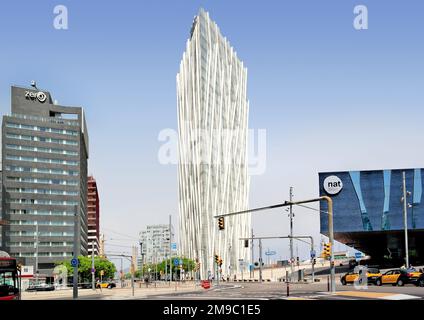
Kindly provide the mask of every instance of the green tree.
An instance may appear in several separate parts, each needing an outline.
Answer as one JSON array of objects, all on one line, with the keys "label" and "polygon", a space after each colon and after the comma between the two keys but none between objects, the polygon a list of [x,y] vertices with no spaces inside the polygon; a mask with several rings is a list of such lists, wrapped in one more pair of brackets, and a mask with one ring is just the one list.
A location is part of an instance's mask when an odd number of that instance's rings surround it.
[{"label": "green tree", "polygon": [[[95,257],[94,259],[95,273],[95,277],[100,279],[100,271],[104,271],[103,279],[113,279],[116,271],[116,266],[112,262],[105,258]],[[79,261],[78,272],[80,281],[91,281],[91,270],[92,264],[91,257],[83,256],[78,256]],[[73,276],[74,269],[71,265],[70,260],[63,260],[65,261],[56,262],[56,265],[63,265],[67,268],[68,272],[68,276]]]}]

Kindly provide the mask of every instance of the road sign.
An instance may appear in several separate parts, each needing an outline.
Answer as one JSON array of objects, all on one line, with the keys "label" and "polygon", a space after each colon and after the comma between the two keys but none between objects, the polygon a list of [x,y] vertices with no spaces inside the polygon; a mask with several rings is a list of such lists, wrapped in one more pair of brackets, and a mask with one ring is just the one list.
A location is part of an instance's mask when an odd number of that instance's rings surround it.
[{"label": "road sign", "polygon": [[91,273],[95,273],[95,268],[91,268]]},{"label": "road sign", "polygon": [[181,265],[182,267],[183,263],[182,259],[181,258],[179,261],[179,265]]},{"label": "road sign", "polygon": [[310,253],[311,258],[315,258],[316,256],[316,251],[314,250],[313,249]]},{"label": "road sign", "polygon": [[268,251],[264,253],[266,254],[265,255],[269,256],[277,254],[276,253],[276,251]]},{"label": "road sign", "polygon": [[171,243],[171,249],[173,250],[177,250],[177,243]]},{"label": "road sign", "polygon": [[179,259],[175,258],[173,262],[174,264],[174,266],[178,266],[179,264]]},{"label": "road sign", "polygon": [[355,258],[358,259],[362,257],[362,253],[360,252],[355,252]]},{"label": "road sign", "polygon": [[73,258],[71,261],[71,266],[73,267],[77,267],[79,264],[79,262],[77,258]]}]

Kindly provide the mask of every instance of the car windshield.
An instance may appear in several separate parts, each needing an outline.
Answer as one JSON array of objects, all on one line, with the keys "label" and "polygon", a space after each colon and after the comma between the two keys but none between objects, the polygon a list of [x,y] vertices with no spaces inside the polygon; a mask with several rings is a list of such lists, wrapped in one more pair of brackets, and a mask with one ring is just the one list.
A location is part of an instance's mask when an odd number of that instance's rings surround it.
[{"label": "car windshield", "polygon": [[379,270],[375,268],[369,268],[368,271],[368,273],[379,273]]}]

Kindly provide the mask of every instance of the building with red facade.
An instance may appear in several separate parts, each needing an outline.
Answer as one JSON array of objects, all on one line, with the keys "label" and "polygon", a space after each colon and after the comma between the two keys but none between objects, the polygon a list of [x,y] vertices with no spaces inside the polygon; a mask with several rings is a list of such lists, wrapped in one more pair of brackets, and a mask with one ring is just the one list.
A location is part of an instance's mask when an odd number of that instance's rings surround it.
[{"label": "building with red facade", "polygon": [[93,176],[88,176],[88,199],[87,203],[88,221],[88,252],[90,256],[92,254],[93,246],[94,244],[94,254],[97,255],[99,254],[99,242],[100,236],[99,229],[100,231],[99,216],[100,211],[99,196],[96,181]]}]

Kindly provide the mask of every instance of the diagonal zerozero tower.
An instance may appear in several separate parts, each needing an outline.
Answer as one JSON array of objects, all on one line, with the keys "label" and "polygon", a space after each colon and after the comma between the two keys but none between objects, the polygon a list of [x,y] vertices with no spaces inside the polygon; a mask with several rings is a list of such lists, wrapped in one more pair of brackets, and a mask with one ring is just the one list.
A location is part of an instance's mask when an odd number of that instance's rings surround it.
[{"label": "diagonal zerozero tower", "polygon": [[240,259],[246,262],[250,261],[250,249],[244,247],[244,242],[240,238],[249,236],[251,225],[250,215],[241,215],[225,218],[225,230],[219,230],[217,220],[213,216],[220,213],[228,213],[248,209],[249,178],[248,174],[247,151],[248,104],[247,97],[247,71],[226,38],[222,36],[216,23],[211,20],[208,13],[201,9],[194,19],[189,38],[180,66],[180,71],[177,76],[177,95],[179,138],[179,161],[178,172],[180,228],[180,249],[182,255],[200,262],[200,278],[205,279],[217,273],[213,255],[218,254],[223,259],[222,276],[231,276],[240,270]]}]

